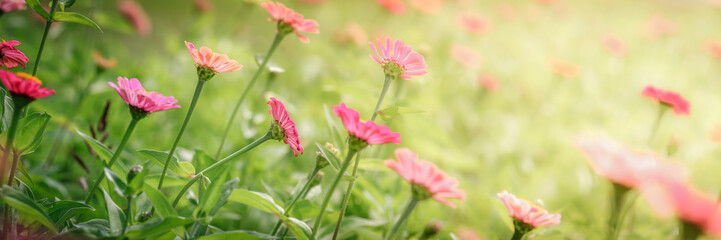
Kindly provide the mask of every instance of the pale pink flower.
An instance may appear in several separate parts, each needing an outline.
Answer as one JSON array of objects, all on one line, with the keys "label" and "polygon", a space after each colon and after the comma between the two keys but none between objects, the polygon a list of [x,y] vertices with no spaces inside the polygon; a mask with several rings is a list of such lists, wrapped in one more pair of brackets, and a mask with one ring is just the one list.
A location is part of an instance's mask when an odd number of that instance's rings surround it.
[{"label": "pale pink flower", "polygon": [[560,224],[561,218],[561,214],[551,214],[546,210],[538,205],[524,199],[520,199],[505,190],[497,195],[502,202],[503,202],[513,219],[524,223],[534,227],[547,226],[554,226]]},{"label": "pale pink flower", "polygon": [[[432,198],[441,203],[454,208],[457,206],[447,199],[453,198],[461,200],[465,199],[466,195],[464,191],[457,188],[458,184],[457,180],[451,177],[447,176],[445,172],[432,163],[424,160],[419,160],[416,154],[409,149],[405,148],[400,148],[395,150],[395,156],[398,161],[390,159],[386,160],[384,164],[402,176],[405,180],[414,185],[422,187],[427,190],[428,196],[419,196],[425,198]],[[420,195],[426,194],[422,192]]]},{"label": "pale pink flower", "polygon": [[336,115],[340,117],[346,129],[349,133],[351,135],[366,142],[367,144],[372,145],[390,143],[400,144],[400,134],[395,132],[391,132],[390,128],[382,125],[378,125],[374,122],[369,120],[367,121],[360,121],[359,113],[355,110],[346,107],[345,103],[341,103],[340,105],[333,107],[333,110]]},{"label": "pale pink flower", "polygon": [[229,59],[227,55],[213,52],[210,48],[204,46],[197,50],[192,43],[185,41],[185,43],[193,59],[197,65],[202,67],[206,67],[212,70],[216,73],[232,72],[233,71],[240,70],[243,66],[238,63],[237,61]]},{"label": "pale pink flower", "polygon": [[666,218],[674,216],[684,221],[695,225],[706,234],[712,237],[721,237],[721,211],[719,203],[716,198],[708,194],[701,192],[685,181],[681,181],[661,175],[658,175],[654,182],[643,186],[641,192],[649,204],[659,216]]},{"label": "pale pink flower", "polygon": [[390,37],[386,37],[385,46],[382,44],[381,40],[377,40],[377,45],[369,43],[376,55],[369,55],[373,60],[382,65],[386,75],[391,75],[395,77],[399,77],[406,80],[410,80],[412,76],[419,76],[428,73],[424,70],[427,68],[424,57],[420,54],[416,52],[409,46],[404,44],[402,40],[398,39],[393,43]]},{"label": "pale pink flower", "polygon": [[672,35],[676,32],[676,26],[673,22],[666,18],[660,16],[656,16],[649,20],[647,24],[647,33],[648,37],[653,38],[666,37]]},{"label": "pale pink flower", "polygon": [[442,9],[443,5],[443,0],[410,0],[410,3],[413,7],[422,12],[432,14],[437,13]]},{"label": "pale pink flower", "polygon": [[555,74],[567,79],[574,79],[578,77],[579,77],[579,71],[578,66],[570,62],[563,60],[559,59],[555,59],[550,62],[552,72]]},{"label": "pale pink flower", "polygon": [[136,78],[128,79],[129,78],[119,76],[117,79],[117,85],[112,82],[108,82],[109,85],[116,90],[123,100],[135,110],[138,110],[145,113],[151,113],[175,108],[179,108],[181,107],[175,103],[179,102],[172,96],[163,96],[162,94],[155,92],[149,92],[144,89]]},{"label": "pale pink flower", "polygon": [[267,19],[269,21],[273,21],[285,24],[287,26],[291,27],[293,32],[296,34],[303,43],[309,43],[309,39],[305,36],[300,34],[301,32],[312,33],[319,33],[318,27],[318,23],[314,20],[308,19],[304,19],[302,14],[300,14],[280,3],[276,2],[265,2],[260,5],[273,17]]},{"label": "pale pink flower", "polygon": [[9,92],[16,96],[20,96],[28,98],[31,100],[33,100],[46,97],[55,93],[54,89],[41,88],[42,82],[36,77],[32,75],[25,73],[21,72],[15,73],[5,70],[0,70],[0,78],[2,82]]},{"label": "pale pink flower", "polygon": [[712,56],[717,58],[721,58],[721,41],[714,39],[710,40],[709,39],[706,43],[706,48],[709,54]]},{"label": "pale pink flower", "polygon": [[352,43],[359,47],[366,43],[368,40],[365,30],[361,26],[354,22],[352,22],[347,24],[340,30],[334,35],[334,38],[338,43],[343,44]]},{"label": "pale pink flower", "polygon": [[498,82],[495,77],[489,74],[481,74],[479,77],[479,82],[483,87],[485,89],[490,92],[495,92],[498,88]]},{"label": "pale pink flower", "polygon": [[0,0],[0,12],[4,12],[4,13],[13,11],[22,10],[26,9],[26,4],[25,0]]},{"label": "pale pink flower", "polygon": [[285,143],[289,145],[294,152],[295,156],[298,156],[299,154],[303,154],[303,148],[301,144],[299,139],[299,135],[296,129],[296,125],[290,116],[282,102],[275,98],[271,97],[267,104],[271,107],[269,112],[274,119],[274,124],[280,129],[279,136],[274,136],[274,138],[281,140]]},{"label": "pale pink flower", "polygon": [[477,68],[481,66],[481,55],[474,49],[470,47],[463,45],[457,44],[453,44],[450,50],[450,54],[453,59],[465,66],[469,68]]},{"label": "pale pink flower", "polygon": [[405,3],[401,0],[377,0],[378,5],[379,4],[384,8],[392,13],[397,14],[401,14],[405,13],[406,9],[406,7]]},{"label": "pale pink flower", "polygon": [[0,43],[0,67],[4,66],[9,69],[16,67],[20,64],[23,68],[27,67],[25,65],[29,61],[25,54],[19,50],[14,47],[14,46],[22,44],[18,41],[14,40],[8,41],[3,40]]},{"label": "pale pink flower", "polygon": [[627,47],[625,43],[623,40],[615,36],[610,34],[607,34],[603,36],[602,41],[601,41],[603,46],[610,52],[615,55],[619,57],[622,57],[626,55],[627,51]]},{"label": "pale pink flower", "polygon": [[118,8],[121,13],[133,26],[138,34],[144,36],[150,34],[152,30],[152,24],[150,18],[146,13],[140,4],[133,0],[122,0],[118,2]]},{"label": "pale pink flower", "polygon": [[482,34],[488,31],[489,27],[489,23],[487,19],[475,13],[471,12],[463,12],[457,16],[457,22],[460,27],[464,30],[468,32],[478,34]]}]

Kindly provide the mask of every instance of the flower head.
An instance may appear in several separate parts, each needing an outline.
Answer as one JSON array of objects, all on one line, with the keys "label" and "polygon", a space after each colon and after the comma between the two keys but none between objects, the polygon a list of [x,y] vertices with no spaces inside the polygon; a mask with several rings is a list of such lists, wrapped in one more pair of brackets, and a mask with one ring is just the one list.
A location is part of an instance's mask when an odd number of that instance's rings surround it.
[{"label": "flower head", "polygon": [[455,204],[447,200],[453,198],[461,200],[465,199],[466,195],[464,191],[457,188],[459,182],[451,177],[447,176],[445,172],[432,163],[424,160],[419,160],[416,154],[409,149],[405,148],[400,148],[395,150],[395,154],[397,161],[390,159],[386,160],[384,164],[399,174],[407,181],[412,184],[413,197],[418,200],[423,200],[431,198],[441,203],[449,206],[455,208]]},{"label": "flower head", "polygon": [[303,153],[303,148],[300,142],[298,133],[294,121],[290,118],[289,114],[281,101],[280,101],[275,98],[271,97],[267,104],[271,107],[269,111],[272,116],[274,120],[273,124],[274,124],[272,131],[274,139],[281,140],[285,143],[289,145],[294,152],[295,156]]},{"label": "flower head", "polygon": [[0,70],[0,78],[7,89],[15,96],[25,97],[30,101],[40,98],[43,98],[55,93],[55,90],[40,87],[42,83],[38,78],[29,74],[20,72],[19,73],[15,73],[5,70]]},{"label": "flower head", "polygon": [[481,74],[478,79],[479,83],[482,85],[485,90],[490,92],[494,92],[499,89],[498,88],[499,86],[498,82],[495,77],[489,74]]},{"label": "flower head", "polygon": [[25,0],[0,0],[0,12],[4,12],[2,13],[8,12],[27,9],[26,8],[26,4]]},{"label": "flower head", "polygon": [[138,34],[144,36],[150,34],[152,30],[152,24],[150,18],[146,13],[141,5],[137,2],[133,0],[122,0],[118,2],[118,8],[121,13],[132,25],[135,29]]},{"label": "flower head", "polygon": [[361,149],[367,145],[372,145],[390,143],[400,144],[400,134],[395,132],[391,132],[390,127],[379,125],[372,121],[360,121],[359,114],[357,111],[346,107],[345,103],[341,103],[340,105],[333,107],[333,110],[336,115],[340,117],[346,129],[353,138],[360,140],[359,145],[357,146],[353,146],[354,141],[351,141],[351,148],[355,148],[357,150]]},{"label": "flower head", "polygon": [[23,68],[27,67],[25,65],[29,61],[25,54],[19,50],[12,46],[20,45],[21,43],[15,40],[7,41],[3,40],[0,43],[0,67],[4,66],[9,69],[16,67],[21,64]]},{"label": "flower head", "polygon": [[578,67],[574,64],[570,62],[559,59],[556,59],[551,61],[551,69],[553,73],[567,79],[574,79],[578,77],[579,76],[579,72]]},{"label": "flower head", "polygon": [[559,224],[561,219],[561,214],[551,214],[546,210],[540,206],[524,199],[520,199],[505,190],[497,194],[500,200],[503,202],[513,219],[517,229],[519,228],[518,224],[522,223],[523,227],[530,228],[525,230],[529,231],[536,227],[545,226],[554,226]]},{"label": "flower head", "polygon": [[424,70],[427,68],[424,57],[420,54],[416,52],[409,46],[404,44],[402,40],[398,39],[393,43],[390,37],[386,37],[385,46],[382,44],[381,39],[377,40],[377,45],[369,43],[376,55],[369,55],[373,60],[382,65],[385,75],[397,78],[399,77],[406,80],[411,79],[411,76],[419,76],[428,73]]},{"label": "flower head", "polygon": [[144,89],[136,78],[129,79],[125,77],[117,77],[117,85],[112,82],[108,82],[109,85],[114,88],[125,102],[129,105],[134,118],[141,118],[146,116],[147,114],[174,108],[180,108],[180,106],[175,103],[179,102],[172,96],[163,96],[162,94],[155,92],[149,92]]},{"label": "flower head", "polygon": [[665,106],[673,108],[675,115],[689,115],[689,102],[676,92],[659,89],[652,86],[647,86],[642,92],[643,96],[651,98],[657,101]]},{"label": "flower head", "polygon": [[713,39],[714,40],[709,40],[706,42],[706,46],[708,53],[712,56],[717,58],[721,58],[721,41]]},{"label": "flower head", "polygon": [[489,24],[488,20],[477,14],[472,12],[465,12],[457,15],[457,22],[460,27],[464,30],[471,33],[480,34],[485,33],[489,28]]},{"label": "flower head", "polygon": [[387,10],[394,14],[403,14],[406,10],[406,6],[404,2],[400,0],[377,0],[377,3]]},{"label": "flower head", "polygon": [[676,32],[676,27],[674,23],[668,19],[664,17],[660,16],[654,16],[647,24],[647,33],[648,37],[653,38],[657,38],[664,37],[672,35]]},{"label": "flower head", "polygon": [[240,70],[243,66],[238,63],[237,61],[229,59],[228,55],[213,52],[210,48],[204,46],[197,50],[192,43],[185,41],[187,47],[190,54],[197,65],[198,74],[199,78],[206,80],[210,80],[215,74]]},{"label": "flower head", "polygon": [[687,223],[694,225],[711,237],[721,237],[721,211],[719,203],[714,197],[700,191],[695,188],[690,184],[684,181],[679,181],[662,176],[658,176],[653,184],[647,184],[640,191],[654,211],[660,216],[665,218],[674,216]]},{"label": "flower head", "polygon": [[627,52],[627,47],[625,43],[623,40],[613,35],[608,34],[603,36],[602,41],[602,45],[610,52],[614,55],[621,57],[625,56]]},{"label": "flower head", "polygon": [[308,19],[304,19],[302,14],[300,14],[280,3],[276,2],[265,2],[260,5],[272,16],[268,20],[268,21],[278,22],[278,31],[283,34],[287,34],[291,32],[295,33],[303,43],[309,43],[309,39],[305,36],[301,34],[301,32],[312,33],[319,33],[318,24],[315,20]]}]

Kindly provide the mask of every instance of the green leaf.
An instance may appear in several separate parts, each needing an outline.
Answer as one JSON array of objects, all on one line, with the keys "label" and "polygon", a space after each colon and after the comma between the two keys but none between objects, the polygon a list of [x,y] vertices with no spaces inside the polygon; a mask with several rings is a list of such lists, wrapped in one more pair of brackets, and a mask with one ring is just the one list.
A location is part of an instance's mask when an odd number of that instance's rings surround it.
[{"label": "green leaf", "polygon": [[121,178],[114,172],[110,169],[106,168],[104,168],[104,173],[109,182],[113,183],[114,187],[114,190],[117,194],[121,196],[125,196],[125,192],[127,188],[127,185],[123,179]]},{"label": "green leaf", "polygon": [[61,0],[60,3],[61,3],[67,8],[71,7],[76,1],[77,0]]},{"label": "green leaf", "polygon": [[[187,162],[178,162],[177,157],[173,156],[168,166],[168,169],[182,177],[188,178],[192,178],[195,174],[195,169],[191,163]],[[149,159],[162,168],[163,168],[168,155],[167,153],[155,150],[151,150],[145,149],[147,150],[139,150],[140,153],[144,155]]]},{"label": "green leaf", "polygon": [[45,19],[49,21],[51,17],[49,13],[44,10],[38,0],[26,0],[27,5],[29,6],[37,13]]},{"label": "green leaf", "polygon": [[56,226],[64,226],[66,221],[71,218],[78,215],[94,211],[96,210],[92,207],[83,203],[72,201],[68,201],[62,200],[56,202],[52,204],[52,208],[50,208],[49,213],[49,217],[54,220]]},{"label": "green leaf", "polygon": [[303,240],[308,239],[305,232],[310,232],[310,228],[304,223],[301,224],[305,226],[299,226],[302,221],[284,216],[284,209],[275,202],[272,197],[266,194],[242,189],[236,189],[230,194],[229,200],[241,203],[265,212],[271,213],[282,220],[287,225],[289,230],[294,234],[297,239],[301,239]]},{"label": "green leaf", "polygon": [[18,126],[20,126],[15,141],[16,147],[22,154],[26,154],[31,153],[38,147],[42,139],[43,134],[50,120],[51,116],[46,113],[33,113],[21,119]]},{"label": "green leaf", "polygon": [[[27,180],[34,186],[35,184],[30,175],[27,171],[22,162],[23,161],[18,161],[18,169]],[[20,178],[20,176],[17,176],[17,178]]]},{"label": "green leaf", "polygon": [[165,196],[161,192],[155,188],[145,183],[143,190],[150,200],[160,216],[164,218],[172,217],[177,216],[177,213]]},{"label": "green leaf", "polygon": [[34,201],[23,194],[10,187],[6,186],[0,190],[0,198],[2,198],[4,202],[21,212],[20,216],[23,218],[33,220],[30,222],[37,222],[45,226],[54,232],[57,232],[52,220],[41,207],[34,202]]},{"label": "green leaf", "polygon": [[401,107],[393,106],[395,107],[391,107],[378,111],[378,113],[382,118],[382,119],[387,121],[392,119],[398,116],[405,114],[417,113],[421,113],[426,112],[423,110],[405,107]]},{"label": "green leaf", "polygon": [[313,204],[310,200],[306,199],[302,199],[297,201],[292,209],[289,214],[289,215],[294,216],[300,219],[308,219],[312,218],[316,216],[319,210],[318,206]]},{"label": "green leaf", "polygon": [[341,160],[334,154],[327,149],[322,145],[317,142],[315,143],[318,148],[323,156],[328,160],[329,164],[330,165],[337,171],[341,170],[340,169]]},{"label": "green leaf", "polygon": [[82,222],[77,224],[70,224],[67,231],[53,238],[60,239],[76,239],[79,235],[88,237],[94,239],[107,239],[112,237],[112,234],[108,226],[108,221],[103,219],[93,219],[86,222]]},{"label": "green leaf", "polygon": [[79,13],[71,12],[55,12],[53,16],[53,21],[60,22],[73,22],[82,24],[90,26],[95,28],[101,32],[103,32],[100,28],[94,21],[83,15]]},{"label": "green leaf", "polygon": [[[208,216],[209,211],[213,208],[218,201],[218,197],[219,197],[224,184],[223,183],[228,175],[227,167],[225,169],[219,178],[214,180],[207,189],[200,197],[199,203],[194,212],[194,216],[199,217],[203,217]],[[223,204],[226,202],[224,200]]]},{"label": "green leaf", "polygon": [[265,239],[278,239],[278,237],[266,234],[253,231],[237,230],[232,231],[227,231],[220,233],[204,236],[197,238],[197,240],[216,240],[237,239],[246,239],[250,240]]},{"label": "green leaf", "polygon": [[112,199],[104,189],[102,189],[104,196],[108,213],[109,227],[113,235],[117,236],[121,234],[122,230],[122,225],[125,219],[125,216],[123,212],[120,207],[118,207]]},{"label": "green leaf", "polygon": [[178,227],[193,223],[193,220],[175,216],[161,219],[153,220],[141,224],[129,226],[125,236],[129,238],[134,239],[150,238],[162,234],[166,233],[175,228]]},{"label": "green leaf", "polygon": [[308,238],[307,234],[311,233],[312,231],[310,227],[304,222],[300,220],[293,218],[288,218],[284,216],[283,220],[286,225],[291,233],[298,239],[307,240]]},{"label": "green leaf", "polygon": [[2,105],[3,109],[2,114],[2,122],[1,120],[2,125],[0,127],[0,132],[4,132],[8,128],[11,123],[12,119],[12,115],[14,110],[14,104],[11,98],[7,93],[5,89],[1,88],[0,94],[2,97],[2,101],[3,101]]}]

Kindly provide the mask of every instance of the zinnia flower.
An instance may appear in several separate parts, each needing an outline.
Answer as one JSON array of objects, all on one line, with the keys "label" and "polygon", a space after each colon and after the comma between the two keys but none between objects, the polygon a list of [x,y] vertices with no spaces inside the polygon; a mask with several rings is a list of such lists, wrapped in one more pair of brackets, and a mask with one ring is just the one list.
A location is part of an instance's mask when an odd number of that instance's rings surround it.
[{"label": "zinnia flower", "polygon": [[564,78],[571,79],[577,78],[579,76],[579,72],[578,67],[574,64],[570,62],[558,59],[554,59],[556,60],[551,61],[551,64],[552,72]]},{"label": "zinnia flower", "polygon": [[488,30],[489,26],[488,20],[475,13],[471,12],[465,12],[458,15],[457,20],[459,26],[464,30],[471,33],[480,34],[484,33]]},{"label": "zinnia flower", "polygon": [[470,47],[457,44],[453,44],[450,50],[450,54],[452,58],[468,68],[475,68],[480,67],[481,63],[481,56],[477,51]]},{"label": "zinnia flower", "polygon": [[515,223],[522,223],[530,226],[530,229],[525,230],[531,230],[534,228],[542,226],[554,226],[560,224],[561,216],[560,214],[551,214],[546,210],[538,205],[524,199],[520,199],[505,190],[497,195],[504,204],[509,212]]},{"label": "zinnia flower", "polygon": [[479,82],[487,91],[492,92],[496,91],[498,88],[498,82],[495,77],[489,74],[481,74],[479,77]]},{"label": "zinnia flower", "polygon": [[204,46],[197,50],[192,43],[185,41],[185,43],[193,59],[196,63],[198,68],[198,75],[201,79],[208,80],[218,73],[230,72],[240,70],[243,66],[238,63],[237,61],[229,59],[228,55],[213,52],[210,48]]},{"label": "zinnia flower", "polygon": [[382,65],[385,75],[397,78],[399,77],[406,80],[411,79],[411,76],[419,76],[428,73],[424,70],[427,68],[424,57],[420,54],[414,51],[410,46],[406,45],[399,38],[393,43],[390,37],[386,37],[385,46],[382,44],[381,40],[377,40],[377,45],[369,43],[376,55],[369,55],[373,60]]},{"label": "zinnia flower", "polygon": [[378,5],[379,4],[384,8],[392,13],[397,14],[402,14],[406,11],[406,7],[405,3],[400,0],[377,0]]},{"label": "zinnia flower", "polygon": [[706,46],[708,53],[714,57],[719,58],[721,58],[721,41],[717,40],[708,40],[706,44]]},{"label": "zinnia flower", "polygon": [[416,154],[409,149],[405,148],[399,148],[394,151],[397,161],[390,159],[386,160],[384,164],[399,174],[407,181],[412,184],[413,197],[418,200],[423,200],[431,198],[441,203],[449,206],[455,208],[455,204],[447,200],[453,198],[461,200],[465,199],[466,195],[464,191],[457,188],[459,182],[451,177],[447,176],[445,172],[432,163],[424,160],[419,160]]},{"label": "zinnia flower", "polygon": [[268,18],[268,21],[278,22],[278,31],[283,34],[294,32],[303,43],[309,43],[309,39],[305,36],[301,34],[301,32],[312,33],[319,33],[318,24],[315,20],[304,19],[302,14],[297,13],[293,10],[278,2],[265,2],[260,5],[273,17]]},{"label": "zinnia flower", "polygon": [[0,44],[0,67],[4,66],[9,69],[16,67],[21,64],[23,68],[27,67],[25,65],[29,61],[25,54],[19,50],[12,46],[20,45],[21,43],[15,40],[7,41],[3,40]]},{"label": "zinnia flower", "polygon": [[346,107],[345,103],[341,103],[340,105],[333,107],[333,110],[336,115],[340,117],[346,129],[352,137],[360,140],[355,147],[354,145],[355,141],[351,141],[351,147],[357,150],[361,149],[367,145],[372,145],[390,143],[400,144],[400,134],[395,132],[391,132],[390,128],[382,125],[378,125],[374,122],[369,120],[364,122],[360,121],[359,114],[357,111]]},{"label": "zinnia flower", "polygon": [[271,107],[269,111],[274,119],[274,125],[272,130],[273,139],[280,140],[289,145],[294,152],[295,156],[303,153],[303,148],[300,142],[298,133],[296,129],[294,121],[290,118],[289,114],[281,101],[280,101],[275,98],[271,97],[267,104]]},{"label": "zinnia flower", "polygon": [[121,13],[132,25],[135,29],[138,34],[144,36],[150,34],[152,30],[152,25],[151,21],[149,17],[145,12],[140,4],[133,0],[122,0],[118,2],[118,8]]},{"label": "zinnia flower", "polygon": [[26,9],[26,4],[25,0],[0,0],[0,12],[4,13],[13,11],[22,10]]},{"label": "zinnia flower", "polygon": [[647,33],[650,38],[656,38],[668,36],[672,35],[676,32],[676,28],[675,24],[666,18],[659,16],[657,16],[648,21],[647,28]]},{"label": "zinnia flower", "polygon": [[675,115],[689,115],[689,102],[676,92],[659,89],[652,86],[648,86],[642,91],[642,95],[653,99],[665,106],[673,108]]},{"label": "zinnia flower", "polygon": [[118,84],[111,82],[107,83],[116,90],[121,97],[130,107],[134,118],[141,118],[150,113],[176,108],[180,108],[180,106],[175,103],[179,102],[172,96],[163,96],[162,94],[155,92],[149,92],[144,89],[136,78],[128,79],[129,78],[119,76],[117,79]]},{"label": "zinnia flower", "polygon": [[20,72],[19,73],[15,73],[5,70],[0,70],[0,78],[5,87],[14,95],[12,96],[17,96],[26,98],[30,101],[32,101],[39,98],[43,98],[55,93],[55,90],[40,87],[42,83],[38,78],[29,74]]},{"label": "zinnia flower", "polygon": [[617,56],[622,57],[626,55],[627,49],[626,45],[622,40],[617,37],[609,34],[602,37],[602,45],[609,51],[613,54]]}]

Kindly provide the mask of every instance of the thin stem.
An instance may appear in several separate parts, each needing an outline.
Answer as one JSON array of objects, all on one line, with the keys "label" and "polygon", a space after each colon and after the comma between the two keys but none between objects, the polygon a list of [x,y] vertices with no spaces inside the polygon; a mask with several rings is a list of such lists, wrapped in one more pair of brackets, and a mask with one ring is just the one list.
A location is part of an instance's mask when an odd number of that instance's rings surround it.
[{"label": "thin stem", "polygon": [[667,107],[663,105],[660,105],[659,111],[656,119],[649,135],[648,140],[649,144],[650,144],[658,129],[665,112],[666,112]]},{"label": "thin stem", "polygon": [[127,198],[127,205],[126,214],[125,212],[126,217],[125,221],[123,223],[123,227],[121,232],[124,234],[129,224],[132,224],[132,217],[133,219],[132,212],[132,203],[133,197],[132,195],[128,195]]},{"label": "thin stem", "polygon": [[395,234],[399,229],[401,225],[402,225],[419,202],[416,198],[411,198],[411,200],[408,204],[404,211],[393,227],[390,232],[385,239],[388,240],[393,239],[393,238]]},{"label": "thin stem", "polygon": [[173,207],[175,207],[182,197],[187,190],[206,173],[215,169],[239,156],[245,153],[258,146],[264,142],[273,138],[269,130],[265,135],[257,139],[248,145],[217,162],[199,172],[187,183],[183,187],[176,197],[173,202]]},{"label": "thin stem", "polygon": [[611,205],[607,236],[607,240],[617,240],[620,233],[619,226],[621,226],[623,221],[623,211],[626,198],[629,188],[613,182],[613,187],[611,195]]},{"label": "thin stem", "polygon": [[353,150],[349,150],[343,163],[340,169],[331,185],[328,189],[323,202],[321,205],[318,215],[315,220],[311,238],[309,239],[315,239],[326,208],[334,191],[350,164],[352,159],[356,152]]},{"label": "thin stem", "polygon": [[[118,148],[115,151],[105,168],[111,168],[121,154],[127,143],[136,125],[140,119],[133,118],[127,128]],[[95,192],[104,178],[105,174],[104,173],[104,167],[100,173],[94,184],[90,189],[86,198],[84,202],[87,204],[93,197]]]},{"label": "thin stem", "polygon": [[521,240],[524,234],[520,231],[516,230],[514,230],[514,233],[511,239],[512,240]]},{"label": "thin stem", "polygon": [[378,100],[373,112],[371,119],[371,121],[374,121],[376,117],[380,107],[388,90],[393,79],[392,77],[388,76],[386,76],[384,82],[381,93]]},{"label": "thin stem", "polygon": [[207,80],[205,79],[199,78],[196,86],[192,101],[182,125],[167,156],[159,181],[157,189],[161,190],[164,178],[167,172],[168,166],[172,157],[183,134],[188,124],[201,93],[204,85]]},{"label": "thin stem", "polygon": [[679,240],[696,240],[701,235],[701,231],[696,225],[680,220],[679,223]]},{"label": "thin stem", "polygon": [[53,17],[55,12],[57,8],[58,2],[60,0],[53,0],[51,7],[50,14],[50,19],[47,20],[42,39],[39,48],[38,52],[33,69],[32,75],[34,76],[36,75],[39,64],[44,47],[47,38],[51,25],[53,22]]},{"label": "thin stem", "polygon": [[[291,201],[288,205],[284,210],[284,215],[282,216],[287,216],[292,209],[294,205],[310,188],[313,179],[320,169],[316,167],[308,176],[305,184],[302,188]],[[271,235],[275,235],[279,229],[280,225],[282,224],[282,220],[278,220],[273,230],[272,231]]]},{"label": "thin stem", "polygon": [[[6,170],[5,167],[10,156],[10,153],[14,151],[13,148],[14,139],[16,134],[17,128],[18,123],[22,114],[21,115],[24,106],[18,105],[17,101],[13,101],[16,102],[10,126],[8,130],[8,133],[4,151],[3,156],[0,162],[0,186],[4,185],[5,174]],[[12,186],[13,178],[9,178],[7,183]],[[13,165],[11,171],[15,169],[15,165]],[[12,172],[10,174],[10,176],[15,176]]]},{"label": "thin stem", "polygon": [[279,45],[281,41],[285,35],[279,32],[275,36],[274,40],[267,53],[263,58],[263,60],[238,100],[232,112],[229,120],[226,126],[220,144],[214,159],[218,159],[222,150],[235,117],[246,96],[249,92],[249,91],[255,83],[259,76],[264,70],[268,62],[275,50]]}]

